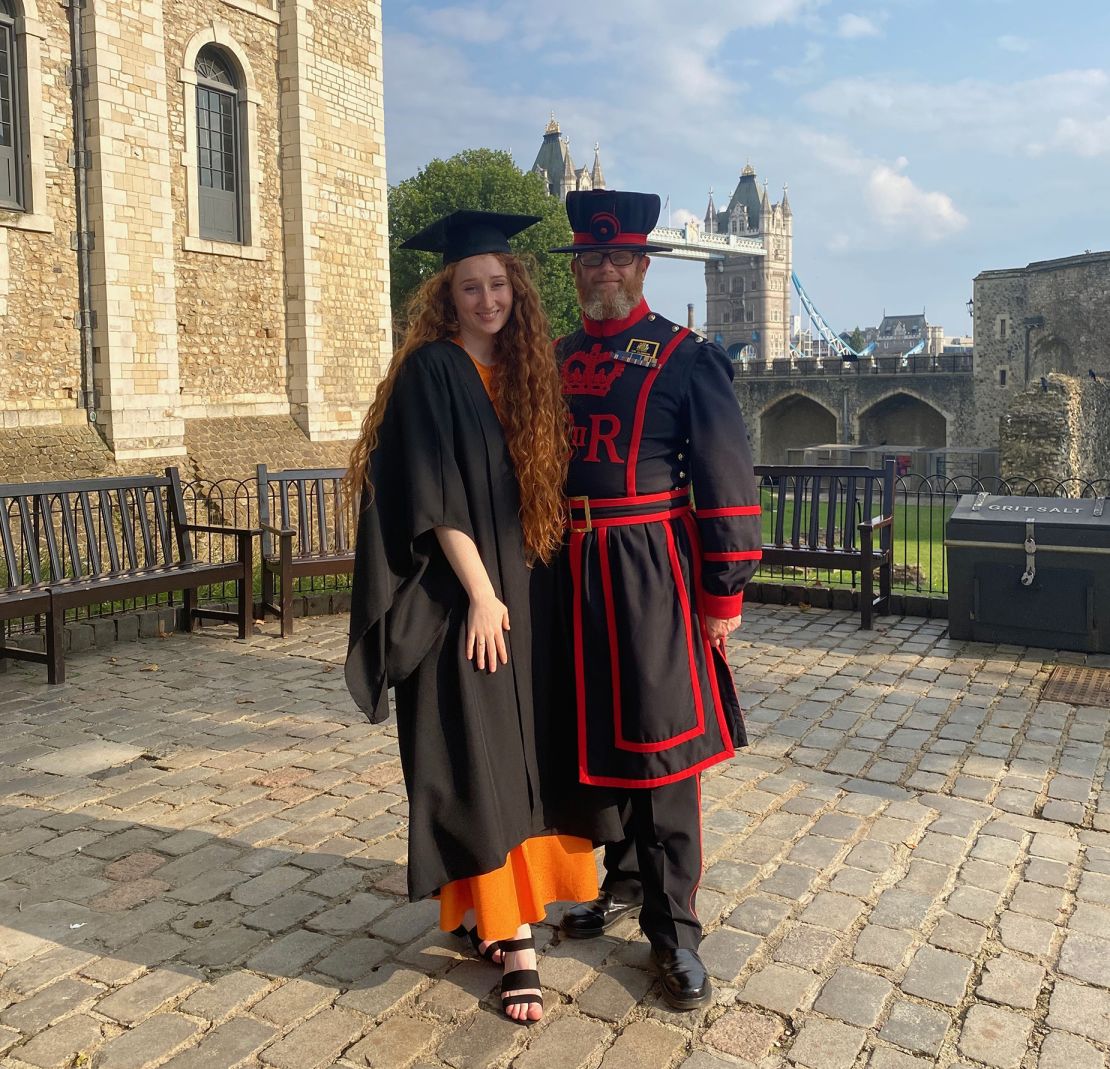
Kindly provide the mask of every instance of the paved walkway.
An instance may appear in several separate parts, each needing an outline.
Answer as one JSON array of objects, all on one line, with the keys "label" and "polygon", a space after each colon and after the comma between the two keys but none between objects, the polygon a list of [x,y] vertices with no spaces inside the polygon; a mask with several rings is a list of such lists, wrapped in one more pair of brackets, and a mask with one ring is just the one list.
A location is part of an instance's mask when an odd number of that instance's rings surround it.
[{"label": "paved walkway", "polygon": [[221,628],[72,656],[67,686],[47,688],[37,667],[15,666],[0,681],[0,1056],[5,1067],[326,1069],[339,1066],[552,1069],[723,1069],[727,1067],[1097,1069],[1110,1051],[1110,793],[1106,788],[1108,711],[1038,701],[1051,664],[1081,656],[948,642],[941,623],[894,619],[865,634],[847,614],[752,606],[731,654],[756,741],[743,756],[705,776],[704,958],[716,979],[716,1002],[704,1012],[671,1013],[661,1001],[634,921],[593,942],[562,942],[553,927],[540,928],[548,1016],[532,1029],[508,1023],[495,1008],[496,969],[465,957],[458,941],[435,930],[436,906],[404,903],[405,803],[393,727],[371,727],[355,713],[341,681],[346,617],[299,621],[296,637],[282,643],[271,627],[244,645]]}]

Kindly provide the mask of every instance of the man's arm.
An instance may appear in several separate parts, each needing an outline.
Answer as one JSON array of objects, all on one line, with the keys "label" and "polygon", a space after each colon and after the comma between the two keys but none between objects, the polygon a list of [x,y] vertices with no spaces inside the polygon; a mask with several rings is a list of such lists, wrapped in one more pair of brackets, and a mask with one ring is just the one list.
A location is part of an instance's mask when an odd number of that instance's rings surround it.
[{"label": "man's arm", "polygon": [[725,638],[741,621],[744,588],[761,558],[762,535],[759,496],[745,424],[732,385],[732,366],[726,354],[715,344],[700,342],[688,388],[687,414],[690,444],[690,468],[702,554],[701,567],[702,601],[710,643],[723,650]]}]

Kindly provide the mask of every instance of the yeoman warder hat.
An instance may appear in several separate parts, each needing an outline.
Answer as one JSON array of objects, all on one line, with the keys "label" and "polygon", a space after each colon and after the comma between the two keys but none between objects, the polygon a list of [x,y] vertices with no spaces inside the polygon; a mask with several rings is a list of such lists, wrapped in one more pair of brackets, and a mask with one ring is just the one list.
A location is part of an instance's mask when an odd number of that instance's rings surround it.
[{"label": "yeoman warder hat", "polygon": [[571,191],[566,197],[566,208],[574,235],[574,243],[570,246],[554,248],[548,251],[572,253],[620,248],[625,248],[645,253],[671,251],[671,246],[648,243],[648,235],[657,223],[660,212],[660,198],[655,194],[611,190]]},{"label": "yeoman warder hat", "polygon": [[400,248],[442,253],[444,266],[471,256],[498,252],[507,253],[511,251],[508,239],[539,221],[539,216],[510,214],[476,210],[458,210],[436,221],[401,244]]}]

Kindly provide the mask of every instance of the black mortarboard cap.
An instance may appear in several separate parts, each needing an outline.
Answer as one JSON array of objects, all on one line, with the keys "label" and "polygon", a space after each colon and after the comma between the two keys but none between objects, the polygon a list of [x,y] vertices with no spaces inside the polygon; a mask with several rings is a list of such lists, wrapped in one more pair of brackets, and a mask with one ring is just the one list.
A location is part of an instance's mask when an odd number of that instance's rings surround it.
[{"label": "black mortarboard cap", "polygon": [[655,228],[660,212],[660,199],[656,194],[600,189],[589,191],[571,191],[566,198],[566,209],[574,236],[573,245],[549,249],[550,252],[574,252],[628,248],[639,252],[672,251],[672,246],[648,242],[648,235]]},{"label": "black mortarboard cap", "polygon": [[477,210],[458,210],[440,219],[403,242],[400,248],[442,253],[444,266],[472,256],[488,253],[510,252],[509,238],[541,220],[539,216],[511,214]]}]

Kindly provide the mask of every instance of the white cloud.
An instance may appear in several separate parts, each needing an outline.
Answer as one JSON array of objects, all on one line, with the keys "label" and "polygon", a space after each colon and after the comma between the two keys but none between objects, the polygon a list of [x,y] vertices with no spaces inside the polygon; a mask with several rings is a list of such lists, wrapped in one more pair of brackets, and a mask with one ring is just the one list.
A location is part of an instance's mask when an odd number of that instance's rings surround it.
[{"label": "white cloud", "polygon": [[1030,51],[1032,47],[1031,42],[1026,39],[1013,35],[1002,35],[996,39],[996,44],[1001,50],[1017,53],[1025,53]]},{"label": "white cloud", "polygon": [[985,149],[1021,155],[1045,151],[1044,137],[1032,142],[1030,132],[1056,130],[1065,118],[1078,124],[1070,136],[1066,130],[1052,146],[1073,153],[1089,141],[1078,134],[1081,129],[1099,124],[1110,112],[1110,73],[1097,69],[1065,71],[1009,83],[994,83],[970,78],[947,83],[905,82],[857,77],[833,80],[803,96],[802,103],[816,114],[850,123],[856,136],[896,129],[900,135],[942,134],[947,151],[970,150],[978,153]]},{"label": "white cloud", "polygon": [[908,163],[902,156],[893,167],[882,164],[873,167],[867,179],[867,199],[878,223],[889,230],[912,231],[928,242],[936,241],[959,231],[967,225],[967,218],[957,210],[951,198],[943,193],[922,190],[903,172]]},{"label": "white cloud", "polygon": [[694,223],[701,227],[703,222],[703,216],[695,213],[685,208],[671,208],[668,212],[663,212],[661,219],[661,223],[675,227],[681,228],[688,223]]},{"label": "white cloud", "polygon": [[[893,164],[869,157],[845,139],[817,131],[804,130],[799,133],[799,140],[829,171],[853,177],[854,182],[846,189],[845,198],[861,195],[861,202],[855,211],[886,234],[903,240],[916,238],[931,243],[964,229],[968,222],[947,193],[922,189],[908,176],[909,162],[905,156],[899,156]],[[876,233],[865,235],[857,225],[851,234],[841,223],[841,229],[828,238],[828,248],[837,252],[864,245],[877,248]],[[854,211],[844,211],[850,217]]]},{"label": "white cloud", "polygon": [[880,36],[880,31],[877,25],[870,18],[852,13],[846,13],[838,20],[836,32],[839,37],[846,39],[853,39]]},{"label": "white cloud", "polygon": [[1063,118],[1058,123],[1052,145],[1061,150],[1073,153],[1081,157],[1090,158],[1110,153],[1110,114],[1101,119],[1090,120]]}]

